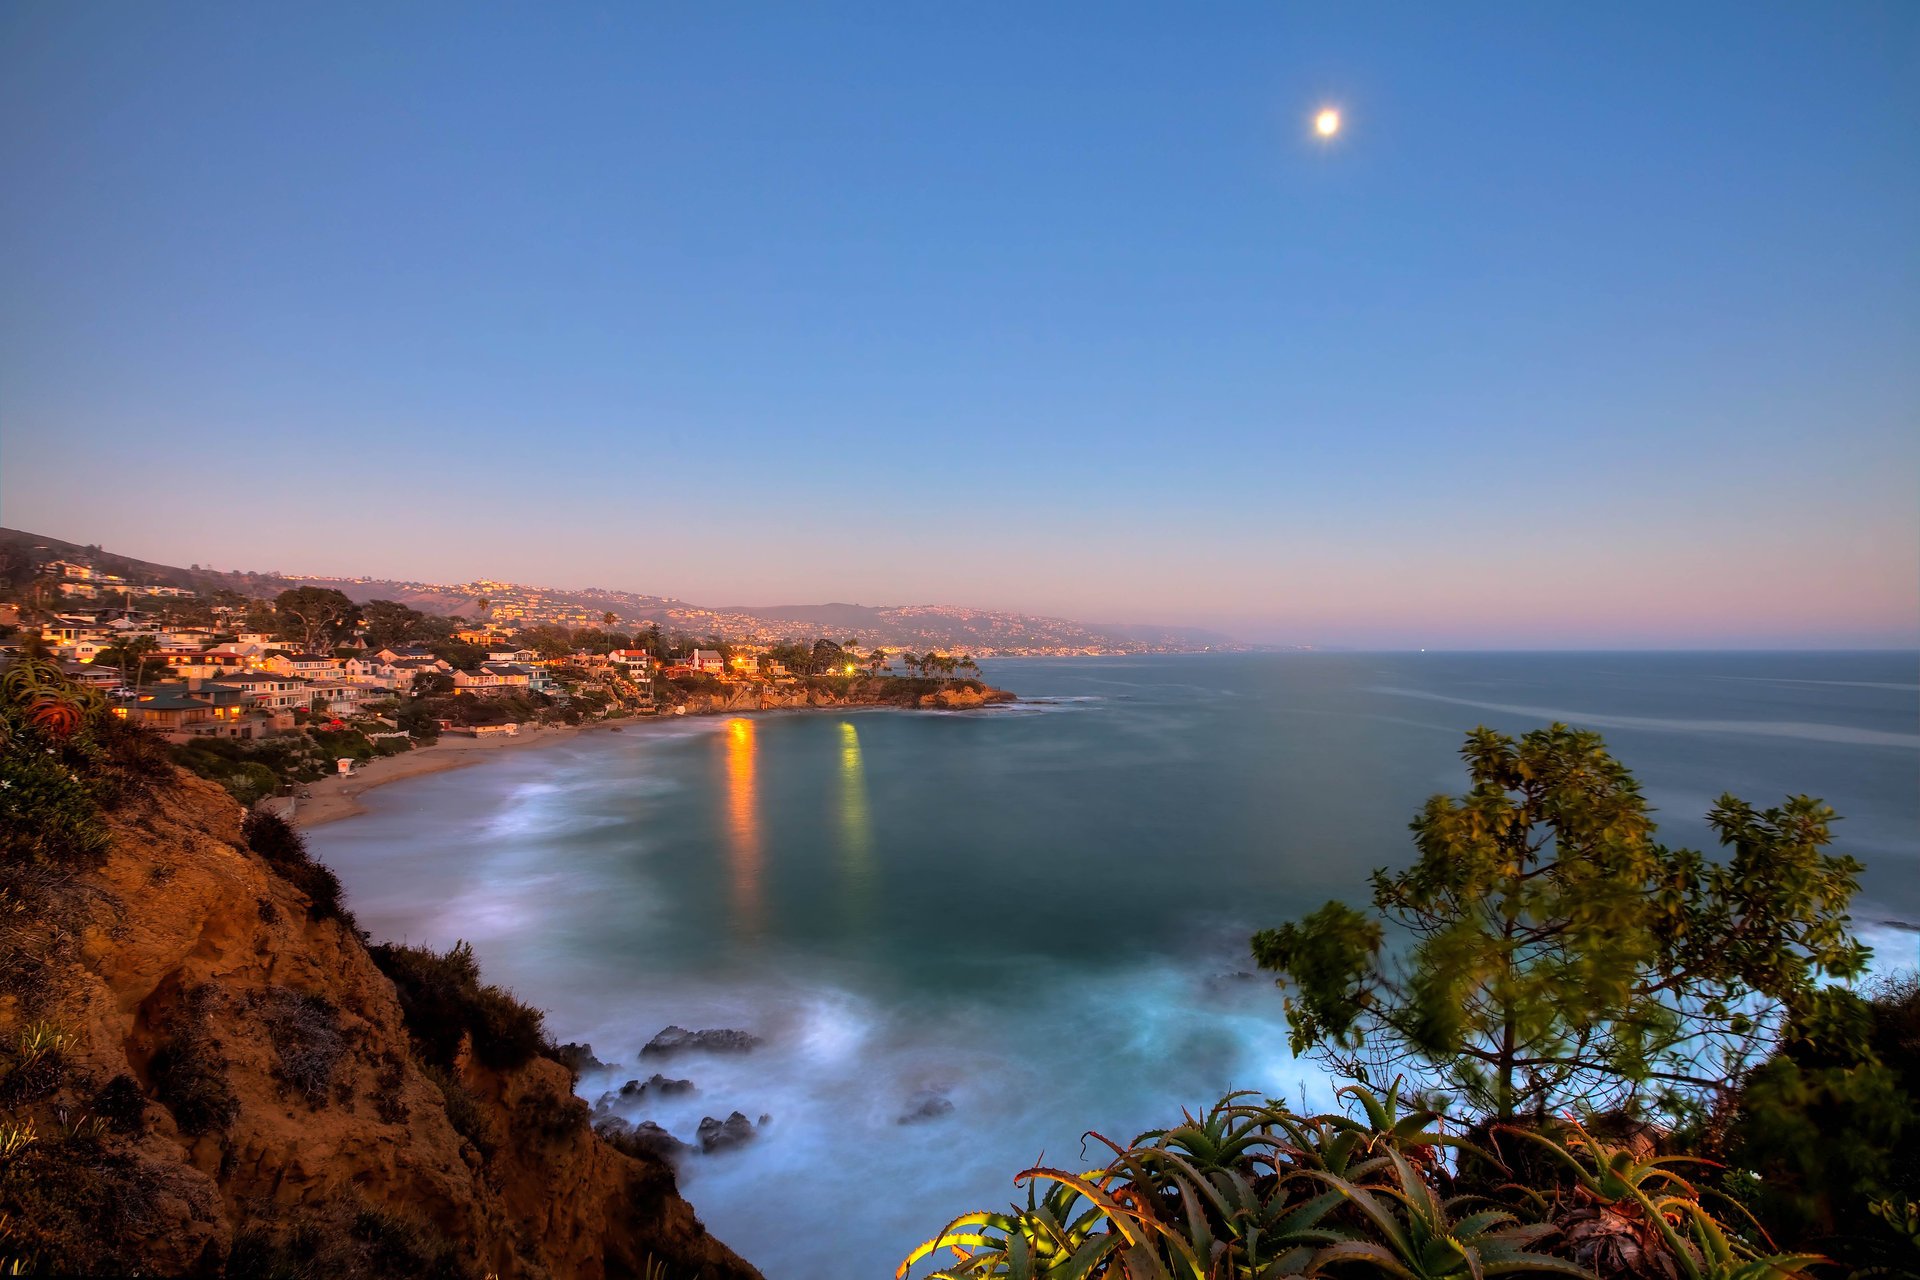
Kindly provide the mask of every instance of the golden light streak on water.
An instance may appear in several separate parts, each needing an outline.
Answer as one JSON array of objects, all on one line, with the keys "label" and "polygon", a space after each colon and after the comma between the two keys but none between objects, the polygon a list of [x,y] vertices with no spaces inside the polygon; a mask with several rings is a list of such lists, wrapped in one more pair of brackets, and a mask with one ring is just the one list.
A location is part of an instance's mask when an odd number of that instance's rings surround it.
[{"label": "golden light streak on water", "polygon": [[755,725],[747,718],[733,718],[727,724],[727,804],[728,844],[735,925],[744,932],[757,932],[761,922],[761,883],[762,846],[758,819]]},{"label": "golden light streak on water", "polygon": [[861,746],[856,726],[848,721],[840,724],[841,742],[839,815],[841,830],[841,859],[845,885],[845,899],[854,924],[862,923],[869,907],[873,872],[871,819]]}]

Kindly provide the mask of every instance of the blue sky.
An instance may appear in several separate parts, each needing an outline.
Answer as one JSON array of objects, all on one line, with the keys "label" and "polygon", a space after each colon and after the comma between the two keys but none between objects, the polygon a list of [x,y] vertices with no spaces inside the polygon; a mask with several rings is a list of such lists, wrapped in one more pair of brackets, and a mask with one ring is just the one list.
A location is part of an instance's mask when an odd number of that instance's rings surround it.
[{"label": "blue sky", "polygon": [[[1920,5],[1609,6],[312,6],[15,4],[0,11],[0,522],[163,560],[248,568],[626,587],[716,604],[958,602],[1105,620],[1193,622],[1287,643],[1404,645],[1920,644]],[[1343,135],[1323,146],[1308,125],[1323,103],[1344,110]]]}]

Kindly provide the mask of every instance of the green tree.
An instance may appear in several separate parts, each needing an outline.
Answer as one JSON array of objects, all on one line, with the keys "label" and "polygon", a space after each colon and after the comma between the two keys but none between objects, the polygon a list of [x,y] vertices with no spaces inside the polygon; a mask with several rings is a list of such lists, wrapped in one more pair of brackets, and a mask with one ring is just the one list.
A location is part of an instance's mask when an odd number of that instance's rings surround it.
[{"label": "green tree", "polygon": [[313,653],[319,645],[351,630],[359,621],[359,608],[339,590],[307,586],[282,591],[274,600],[276,622],[283,635],[299,637],[302,652]]},{"label": "green tree", "polygon": [[1722,863],[1660,845],[1636,782],[1595,734],[1555,725],[1515,740],[1480,727],[1461,750],[1473,785],[1463,797],[1434,796],[1412,824],[1419,859],[1407,870],[1372,874],[1374,917],[1337,902],[1251,940],[1260,967],[1280,972],[1295,1051],[1318,1050],[1358,1079],[1387,1080],[1408,1068],[1459,1092],[1469,1105],[1505,1120],[1571,1106],[1687,1111],[1776,1046],[1791,1011],[1814,999],[1824,980],[1861,974],[1869,952],[1851,937],[1846,913],[1862,864],[1825,853],[1832,810],[1804,796],[1762,813],[1728,795],[1707,816],[1731,855]]},{"label": "green tree", "polygon": [[419,638],[427,615],[406,605],[387,600],[372,600],[364,606],[364,621],[368,642],[372,649],[396,648]]}]

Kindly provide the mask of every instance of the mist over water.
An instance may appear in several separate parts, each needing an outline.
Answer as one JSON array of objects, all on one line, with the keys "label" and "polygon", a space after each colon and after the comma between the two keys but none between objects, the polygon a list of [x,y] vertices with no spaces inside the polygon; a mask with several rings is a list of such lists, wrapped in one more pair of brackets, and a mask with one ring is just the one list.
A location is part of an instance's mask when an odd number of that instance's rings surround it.
[{"label": "mist over water", "polygon": [[[488,976],[545,1008],[558,1039],[587,1041],[619,1069],[581,1080],[586,1098],[657,1070],[694,1080],[698,1093],[619,1111],[689,1138],[702,1115],[773,1117],[753,1144],[683,1165],[682,1188],[714,1232],[778,1280],[889,1274],[903,1253],[961,1211],[1007,1204],[1015,1171],[1042,1160],[1078,1166],[1085,1129],[1123,1140],[1240,1087],[1323,1106],[1331,1086],[1288,1054],[1279,998],[1265,979],[1247,976],[1246,935],[1339,896],[1361,901],[1368,869],[1410,858],[1406,824],[1427,794],[1462,788],[1457,747],[1475,722],[1518,733],[1554,716],[1599,729],[1642,782],[1668,843],[1707,844],[1703,814],[1723,790],[1764,805],[1801,791],[1826,798],[1843,816],[1836,845],[1868,863],[1856,916],[1888,967],[1915,963],[1920,891],[1920,662],[1913,654],[1300,655],[989,662],[989,678],[1039,703],[979,713],[821,712],[649,724],[583,736],[368,793],[368,814],[313,831],[313,848],[342,874],[359,920],[377,937],[475,946]],[[767,1043],[752,1055],[641,1061],[637,1049],[665,1024],[750,1029]],[[928,1090],[952,1100],[953,1112],[914,1124],[899,1121]]]}]

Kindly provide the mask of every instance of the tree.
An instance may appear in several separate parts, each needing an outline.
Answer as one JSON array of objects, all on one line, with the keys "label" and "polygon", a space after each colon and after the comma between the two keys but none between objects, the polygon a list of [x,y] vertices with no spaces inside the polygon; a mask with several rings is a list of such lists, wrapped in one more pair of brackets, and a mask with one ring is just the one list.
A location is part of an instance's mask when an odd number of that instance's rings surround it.
[{"label": "tree", "polygon": [[490,619],[490,610],[492,602],[489,597],[482,595],[475,597],[474,602],[480,614],[480,618],[483,623]]},{"label": "tree", "polygon": [[364,605],[364,622],[369,645],[374,649],[395,648],[419,638],[427,616],[420,611],[396,602],[387,600],[373,600]]},{"label": "tree", "polygon": [[888,658],[884,651],[876,648],[868,653],[866,661],[870,674],[877,676],[881,671],[888,669]]},{"label": "tree", "polygon": [[346,596],[338,590],[307,586],[282,591],[274,600],[276,623],[285,635],[300,637],[303,652],[315,652],[318,645],[350,630],[359,620],[359,608]]},{"label": "tree", "polygon": [[[1372,874],[1374,918],[1338,901],[1251,940],[1259,966],[1281,973],[1295,1052],[1317,1049],[1350,1075],[1382,1082],[1409,1068],[1459,1092],[1469,1104],[1503,1120],[1568,1107],[1688,1111],[1776,1045],[1790,1013],[1814,999],[1824,980],[1862,973],[1868,951],[1849,936],[1847,910],[1862,864],[1824,853],[1833,811],[1806,796],[1762,812],[1728,795],[1708,815],[1731,857],[1723,863],[1660,845],[1636,782],[1596,735],[1558,724],[1514,740],[1480,727],[1462,749],[1473,787],[1463,797],[1434,796],[1411,825],[1419,857],[1410,869]],[[1396,927],[1391,948],[1381,920]]]}]

